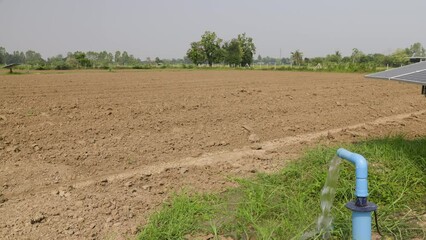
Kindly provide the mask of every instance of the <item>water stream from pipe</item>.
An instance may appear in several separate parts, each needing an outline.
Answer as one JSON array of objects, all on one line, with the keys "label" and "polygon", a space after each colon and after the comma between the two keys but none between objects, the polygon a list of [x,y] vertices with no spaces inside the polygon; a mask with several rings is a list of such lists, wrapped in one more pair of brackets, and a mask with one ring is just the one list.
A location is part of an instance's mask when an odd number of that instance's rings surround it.
[{"label": "water stream from pipe", "polygon": [[327,176],[326,181],[322,189],[320,198],[321,202],[320,206],[321,208],[321,214],[317,220],[317,226],[316,230],[311,231],[304,234],[301,239],[304,240],[311,238],[321,233],[323,239],[330,239],[333,228],[332,224],[333,218],[331,214],[331,210],[333,203],[336,191],[339,176],[339,172],[340,168],[339,166],[342,161],[342,159],[335,155],[331,161],[329,167]]}]

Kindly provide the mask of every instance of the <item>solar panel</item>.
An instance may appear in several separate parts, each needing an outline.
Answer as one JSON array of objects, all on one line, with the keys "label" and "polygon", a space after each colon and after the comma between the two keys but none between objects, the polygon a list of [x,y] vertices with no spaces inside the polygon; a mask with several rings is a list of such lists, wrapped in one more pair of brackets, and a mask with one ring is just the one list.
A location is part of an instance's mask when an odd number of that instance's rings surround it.
[{"label": "solar panel", "polygon": [[365,76],[368,78],[374,78],[391,80],[411,82],[411,83],[426,84],[426,73],[424,72],[426,69],[426,61],[422,61],[424,62],[421,62],[405,66],[398,68],[371,74]]},{"label": "solar panel", "polygon": [[8,70],[10,71],[8,72],[13,73],[13,67],[20,65],[20,63],[11,63],[13,64],[9,64],[3,67],[4,68],[10,69]]},{"label": "solar panel", "polygon": [[391,78],[391,80],[393,79],[401,81],[411,82],[412,83],[416,83],[424,85],[426,85],[426,69],[424,70],[413,73],[408,74],[397,77]]},{"label": "solar panel", "polygon": [[8,68],[9,69],[16,66],[21,65],[18,63],[11,63],[13,64],[9,64],[3,67],[4,68]]}]

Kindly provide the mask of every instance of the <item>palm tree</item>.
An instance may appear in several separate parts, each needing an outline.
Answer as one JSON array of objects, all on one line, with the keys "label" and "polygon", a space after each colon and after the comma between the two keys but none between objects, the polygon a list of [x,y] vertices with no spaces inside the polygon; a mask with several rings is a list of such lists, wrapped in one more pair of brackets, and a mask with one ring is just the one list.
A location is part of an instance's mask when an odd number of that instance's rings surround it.
[{"label": "palm tree", "polygon": [[293,63],[298,65],[299,67],[303,62],[303,53],[299,50],[295,50],[297,51],[291,52],[291,58]]},{"label": "palm tree", "polygon": [[351,58],[352,58],[352,62],[354,63],[359,62],[360,58],[364,55],[363,52],[356,48],[353,48]]},{"label": "palm tree", "polygon": [[336,62],[339,63],[340,63],[342,59],[342,55],[340,51],[336,50],[334,55],[336,56],[334,57]]}]

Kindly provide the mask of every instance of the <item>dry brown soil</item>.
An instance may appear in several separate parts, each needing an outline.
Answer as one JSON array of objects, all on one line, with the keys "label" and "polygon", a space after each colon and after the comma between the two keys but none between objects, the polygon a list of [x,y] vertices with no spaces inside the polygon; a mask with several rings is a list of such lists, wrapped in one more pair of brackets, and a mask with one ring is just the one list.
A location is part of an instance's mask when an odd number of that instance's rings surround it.
[{"label": "dry brown soil", "polygon": [[333,144],[357,141],[370,137],[383,136],[403,133],[411,137],[426,135],[426,98],[420,94],[420,86],[393,82],[364,79],[361,74],[303,73],[260,71],[144,71],[110,72],[81,71],[60,73],[38,73],[18,75],[0,75],[0,237],[6,239],[121,239],[134,236],[139,225],[146,223],[147,217],[174,192],[184,189],[188,191],[222,191],[235,184],[229,178],[253,175],[257,172],[274,171],[301,154],[305,148],[319,144]]}]

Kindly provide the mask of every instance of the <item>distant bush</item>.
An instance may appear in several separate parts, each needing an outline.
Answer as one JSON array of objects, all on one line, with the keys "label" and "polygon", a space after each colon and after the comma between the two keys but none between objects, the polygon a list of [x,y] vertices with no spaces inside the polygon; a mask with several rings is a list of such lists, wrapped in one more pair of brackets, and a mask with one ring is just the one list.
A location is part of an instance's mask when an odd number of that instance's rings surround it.
[{"label": "distant bush", "polygon": [[152,69],[151,65],[143,64],[145,65],[136,65],[131,68],[133,69]]},{"label": "distant bush", "polygon": [[107,70],[111,68],[110,66],[106,65],[101,65],[103,66],[99,66],[98,69],[100,69]]},{"label": "distant bush", "polygon": [[195,66],[191,64],[182,64],[182,68],[185,69],[193,69]]},{"label": "distant bush", "polygon": [[63,64],[59,64],[53,67],[53,69],[58,70],[68,70],[72,69],[71,66],[67,65],[69,64],[64,63]]},{"label": "distant bush", "polygon": [[48,66],[44,65],[37,65],[39,66],[34,66],[34,69],[37,70],[50,70],[50,68]]}]

